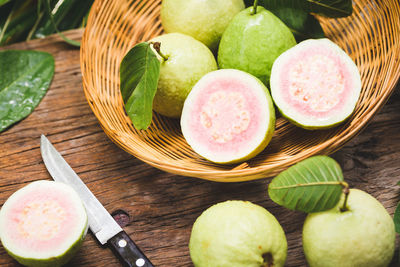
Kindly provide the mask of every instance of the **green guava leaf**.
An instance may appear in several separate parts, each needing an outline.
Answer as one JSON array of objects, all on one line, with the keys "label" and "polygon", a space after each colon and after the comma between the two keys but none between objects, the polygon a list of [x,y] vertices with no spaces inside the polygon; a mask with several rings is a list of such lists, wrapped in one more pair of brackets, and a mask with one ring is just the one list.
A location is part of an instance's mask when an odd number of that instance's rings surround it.
[{"label": "green guava leaf", "polygon": [[46,93],[54,74],[55,65],[53,56],[48,53],[36,51],[8,50],[0,51],[0,132],[17,122],[28,116],[40,102]]},{"label": "green guava leaf", "polygon": [[325,37],[324,31],[322,29],[321,25],[317,19],[313,15],[309,14],[303,10],[287,7],[285,8],[279,8],[271,10],[272,14],[273,13],[285,23],[289,28],[292,32],[297,42],[299,42],[308,39],[316,39]]},{"label": "green guava leaf", "polygon": [[[67,37],[61,32],[59,30],[53,14],[51,9],[50,0],[45,0],[45,3],[50,20],[52,26],[59,36],[67,43],[73,46],[80,47],[81,43],[78,41],[77,41],[70,39]],[[70,2],[72,1],[67,1]]]},{"label": "green guava leaf", "polygon": [[[396,232],[400,234],[400,201],[397,206],[395,211],[393,221],[394,219],[395,228]],[[400,181],[396,183],[396,184],[400,186]]]},{"label": "green guava leaf", "polygon": [[[337,18],[340,17],[345,17],[351,15],[353,11],[352,4],[352,0],[259,0],[258,4],[263,6],[269,9],[275,9],[279,7],[287,7],[295,9],[300,9],[309,13],[313,13],[327,17]],[[249,6],[253,5],[254,1],[252,0],[245,0],[246,5]]]},{"label": "green guava leaf", "polygon": [[297,42],[299,42],[308,39],[315,39],[322,38],[325,36],[322,28],[318,20],[314,16],[310,14],[306,11],[302,9],[293,8],[288,6],[283,6],[273,1],[261,1],[264,7],[270,11],[276,16],[284,22],[287,27],[291,30],[295,37]]},{"label": "green guava leaf", "polygon": [[150,46],[150,43],[145,42],[138,44],[127,53],[121,63],[120,68],[120,88],[123,100],[125,105],[125,109],[135,128],[139,130],[147,129],[151,123],[152,119],[152,111],[153,101],[157,88],[160,71],[160,62]]},{"label": "green guava leaf", "polygon": [[81,26],[83,17],[85,16],[93,2],[93,0],[57,0],[59,1],[37,0],[37,7],[39,10],[42,5],[45,11],[44,18],[40,22],[38,26],[35,30],[33,35],[38,38],[42,38],[55,32],[55,27],[60,31],[65,31],[63,30],[77,28]]},{"label": "green guava leaf", "polygon": [[342,193],[342,189],[346,184],[344,181],[342,171],[338,163],[333,159],[327,156],[314,156],[302,161],[287,169],[274,178],[269,185],[268,192],[271,199],[278,204],[292,210],[302,211],[309,213],[327,210],[333,208],[338,202]]},{"label": "green guava leaf", "polygon": [[393,221],[394,219],[395,228],[396,232],[400,234],[400,201],[397,206],[395,211]]},{"label": "green guava leaf", "polygon": [[23,0],[15,0],[9,5],[0,8],[0,45],[3,45],[18,41],[24,40],[24,36],[29,29],[33,24],[35,20],[36,11],[33,5],[33,1]]},{"label": "green guava leaf", "polygon": [[[302,6],[306,11],[317,14],[322,16],[334,18],[342,17],[346,17],[351,15],[353,11],[352,0],[305,0],[301,1],[295,0],[286,0],[287,2],[291,2],[294,8]],[[284,1],[278,0],[273,1],[279,1],[283,2]]]},{"label": "green guava leaf", "polygon": [[9,2],[11,1],[9,0],[0,0],[0,6],[4,5]]},{"label": "green guava leaf", "polygon": [[285,23],[295,36],[297,42],[299,42],[308,39],[316,39],[325,37],[323,30],[318,20],[312,15],[303,10],[287,7],[277,7],[279,8],[269,10],[273,13]]}]

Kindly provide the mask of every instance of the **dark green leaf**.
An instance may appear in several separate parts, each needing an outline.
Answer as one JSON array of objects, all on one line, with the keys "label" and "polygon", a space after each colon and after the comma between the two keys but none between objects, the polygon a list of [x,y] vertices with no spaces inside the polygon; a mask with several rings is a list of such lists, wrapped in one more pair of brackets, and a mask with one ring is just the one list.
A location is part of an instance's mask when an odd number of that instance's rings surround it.
[{"label": "dark green leaf", "polygon": [[[244,0],[246,7],[252,6],[254,2],[254,0]],[[259,4],[261,4],[261,1],[259,1]]]},{"label": "dark green leaf", "polygon": [[40,38],[56,32],[54,25],[60,31],[62,31],[75,28],[80,27],[83,19],[89,11],[92,4],[94,0],[59,0],[55,2],[48,0],[40,0],[37,2],[44,6],[46,11],[51,10],[51,11],[46,13],[46,17],[35,32],[33,36]]},{"label": "dark green leaf", "polygon": [[[297,42],[307,39],[313,38],[315,39],[324,37],[324,33],[320,24],[318,20],[312,15],[303,9],[293,8],[289,6],[284,6],[274,1],[262,0],[258,4],[262,5],[283,21],[290,29],[294,35]],[[248,6],[254,4],[252,0],[247,1]]]},{"label": "dark green leaf", "polygon": [[37,15],[36,20],[34,24],[31,28],[26,38],[26,41],[31,40],[34,33],[37,29],[37,28],[42,20],[45,14],[45,11],[41,10],[41,1],[38,2],[37,11]]},{"label": "dark green leaf", "polygon": [[136,129],[140,130],[148,128],[152,120],[152,108],[154,96],[156,92],[160,71],[160,63],[156,55],[152,50],[149,43],[145,42],[137,45],[129,51],[122,61],[120,67],[120,89],[125,104],[125,108]]},{"label": "dark green leaf", "polygon": [[11,1],[12,0],[0,0],[0,6],[2,6]]},{"label": "dark green leaf", "polygon": [[313,38],[315,39],[324,37],[324,33],[322,28],[318,20],[312,15],[300,9],[296,9],[288,7],[281,7],[279,8],[269,10],[282,20],[290,29],[296,38],[297,42],[307,39]]},{"label": "dark green leaf", "polygon": [[[307,0],[307,5],[304,6],[308,6],[308,11],[313,13],[328,17],[336,18],[341,17],[346,17],[351,15],[353,11],[352,4],[352,0]],[[293,2],[294,1],[295,2],[299,0],[290,0]]]},{"label": "dark green leaf", "polygon": [[3,45],[19,41],[25,40],[25,36],[30,30],[32,26],[35,22],[37,13],[35,9],[35,4],[33,0],[17,0],[12,3],[12,9],[9,10],[7,18],[4,22],[1,22],[0,29],[1,27],[0,36],[0,45]]},{"label": "dark green leaf", "polygon": [[342,193],[342,189],[345,183],[343,180],[343,175],[339,164],[331,158],[326,156],[315,156],[300,162],[284,171],[272,180],[268,188],[269,195],[272,200],[278,204],[292,210],[296,210],[311,213],[326,210],[334,207],[338,202]]},{"label": "dark green leaf", "polygon": [[[0,7],[0,45],[8,44],[20,41],[29,40],[33,38],[41,38],[54,33],[76,28],[83,27],[92,4],[94,0],[18,0],[13,0]],[[64,34],[59,34],[62,38],[73,45],[79,46],[79,42],[68,39]],[[49,2],[51,12],[48,12],[47,2]]]},{"label": "dark green leaf", "polygon": [[83,22],[88,14],[93,3],[93,0],[84,0],[86,1],[79,0],[81,1],[76,1],[71,7],[69,12],[67,16],[62,19],[58,25],[61,31],[76,28],[82,27],[86,24]]},{"label": "dark green leaf", "polygon": [[80,42],[73,40],[72,40],[67,37],[62,33],[58,30],[57,22],[56,22],[53,14],[51,9],[50,0],[45,0],[45,5],[48,12],[49,18],[50,23],[53,28],[62,39],[69,44],[78,47],[80,47]]},{"label": "dark green leaf", "polygon": [[55,28],[56,26],[58,30],[58,26],[63,19],[65,18],[69,19],[69,13],[73,5],[77,0],[60,0],[56,2],[48,0],[39,0],[38,3],[43,7],[46,12],[46,17],[35,32],[34,35],[35,37],[40,38],[56,32]]},{"label": "dark green leaf", "polygon": [[[396,232],[400,234],[400,203],[398,203],[398,204],[395,211],[393,221],[394,219],[395,228]],[[400,185],[400,181],[396,183],[398,184],[396,185]]]},{"label": "dark green leaf", "polygon": [[1,41],[0,40],[0,45],[4,45],[13,43],[26,40],[25,36],[29,33],[29,29],[34,25],[35,21],[34,12],[30,12],[25,16],[21,16],[13,20],[5,32]]},{"label": "dark green leaf", "polygon": [[32,51],[5,50],[0,52],[0,132],[29,115],[39,103],[47,91],[54,73],[54,60],[52,55],[44,52]]},{"label": "dark green leaf", "polygon": [[400,234],[400,202],[397,206],[395,211],[393,221],[394,219],[395,228],[396,232]]},{"label": "dark green leaf", "polygon": [[[339,17],[345,17],[351,15],[353,10],[352,7],[352,0],[260,0],[258,5],[262,5],[269,9],[275,9],[279,7],[287,7],[295,9],[300,9],[309,13],[313,13],[328,17],[338,18]],[[255,2],[251,0],[244,0],[249,7],[251,5]]]}]

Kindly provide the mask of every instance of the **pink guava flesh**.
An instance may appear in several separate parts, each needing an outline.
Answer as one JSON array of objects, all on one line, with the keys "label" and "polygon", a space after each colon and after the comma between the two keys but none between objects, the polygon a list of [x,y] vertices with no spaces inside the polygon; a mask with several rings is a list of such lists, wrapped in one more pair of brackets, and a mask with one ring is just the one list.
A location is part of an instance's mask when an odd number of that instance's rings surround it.
[{"label": "pink guava flesh", "polygon": [[184,109],[185,113],[182,117],[181,122],[183,134],[188,142],[194,150],[204,157],[216,162],[228,162],[235,161],[236,157],[241,158],[245,157],[258,147],[263,142],[269,127],[274,127],[270,121],[271,111],[268,100],[269,95],[265,88],[256,78],[245,73],[234,70],[219,70],[203,77],[201,81],[193,88],[191,94],[186,101]]},{"label": "pink guava flesh", "polygon": [[[287,62],[285,67],[281,71],[281,81],[283,94],[287,102],[292,104],[296,111],[308,115],[316,117],[327,116],[331,112],[339,109],[343,106],[344,102],[339,100],[347,97],[349,90],[344,90],[349,87],[351,83],[350,79],[344,79],[344,77],[351,77],[345,65],[343,65],[338,57],[334,57],[326,47],[317,47],[318,51],[305,51],[298,56],[294,61],[294,66]],[[318,75],[321,71],[325,75]]]},{"label": "pink guava flesh", "polygon": [[284,53],[274,62],[273,71],[271,79],[271,92],[274,100],[281,112],[289,118],[301,125],[311,127],[324,127],[334,125],[342,121],[350,115],[354,109],[356,103],[361,89],[361,82],[359,72],[353,61],[336,45],[327,39],[321,39],[319,40],[311,40],[305,41]]},{"label": "pink guava flesh", "polygon": [[10,238],[14,240],[21,249],[26,251],[39,252],[49,248],[53,248],[59,244],[63,244],[65,238],[68,237],[75,228],[78,222],[70,218],[77,218],[78,214],[73,205],[67,201],[69,197],[65,192],[50,191],[46,188],[39,188],[35,194],[27,195],[22,196],[16,204],[9,212],[9,216],[6,225],[6,229],[8,229]]},{"label": "pink guava flesh", "polygon": [[259,129],[260,112],[256,112],[261,108],[254,95],[251,94],[251,89],[240,81],[235,80],[223,81],[210,82],[204,89],[204,97],[198,99],[194,107],[194,112],[198,114],[190,124],[191,130],[195,135],[197,140],[205,145],[212,152],[216,153],[220,151],[240,151],[247,143],[246,141],[250,139],[253,133]]},{"label": "pink guava flesh", "polygon": [[18,190],[9,197],[0,210],[0,238],[3,245],[9,254],[22,264],[28,266],[50,266],[52,267],[64,265],[74,255],[81,245],[87,230],[87,217],[85,209],[82,202],[76,192],[69,186],[58,182],[41,180],[33,182]]}]

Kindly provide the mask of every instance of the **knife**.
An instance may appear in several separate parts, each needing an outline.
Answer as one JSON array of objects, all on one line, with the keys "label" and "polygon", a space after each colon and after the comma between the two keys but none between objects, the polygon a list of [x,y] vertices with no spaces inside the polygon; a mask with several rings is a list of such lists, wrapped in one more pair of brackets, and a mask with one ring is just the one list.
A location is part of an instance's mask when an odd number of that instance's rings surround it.
[{"label": "knife", "polygon": [[102,245],[107,243],[115,254],[121,261],[123,266],[132,267],[154,267],[147,257],[141,251],[125,232],[118,224],[78,176],[45,136],[41,134],[41,153],[45,166],[54,180],[60,182],[70,185],[78,194],[83,202],[87,212],[89,227],[91,231]]}]

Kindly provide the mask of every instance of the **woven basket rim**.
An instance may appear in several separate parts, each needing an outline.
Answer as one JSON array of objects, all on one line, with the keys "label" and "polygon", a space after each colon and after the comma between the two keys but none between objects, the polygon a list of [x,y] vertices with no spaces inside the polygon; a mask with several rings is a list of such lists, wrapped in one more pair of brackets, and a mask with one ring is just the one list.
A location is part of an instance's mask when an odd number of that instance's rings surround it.
[{"label": "woven basket rim", "polygon": [[[117,133],[108,127],[104,120],[104,115],[98,109],[98,100],[93,95],[96,91],[88,76],[96,74],[88,72],[87,68],[88,56],[88,45],[93,37],[92,28],[96,21],[98,14],[102,8],[107,5],[107,1],[96,0],[89,15],[87,26],[83,34],[81,50],[81,68],[83,76],[83,86],[86,99],[104,131],[111,140],[124,150],[141,160],[157,168],[176,174],[200,178],[215,181],[229,182],[244,181],[270,177],[277,174],[269,171],[275,167],[280,167],[281,163],[277,162],[273,164],[251,167],[251,164],[243,163],[236,166],[221,166],[221,169],[209,168],[204,168],[194,169],[190,167],[182,166],[176,161],[172,159],[170,161],[157,159],[150,154],[142,153],[123,143]],[[287,167],[310,155],[322,154],[327,155],[336,151],[358,134],[366,127],[376,113],[380,111],[393,92],[400,77],[400,66],[392,66],[400,59],[400,38],[398,34],[394,44],[388,51],[388,55],[386,59],[392,63],[390,74],[386,73],[384,74],[385,84],[384,82],[385,89],[379,96],[370,103],[372,107],[364,119],[355,123],[352,127],[350,132],[343,132],[335,136],[335,139],[330,138],[321,144],[316,148],[295,154],[285,161],[285,166]],[[395,10],[400,17],[400,4],[392,0],[391,4],[395,5]],[[400,32],[400,22],[399,25],[390,25],[394,31]],[[149,2],[157,3],[157,0],[153,1],[149,0]],[[364,0],[357,0],[361,2]]]}]

